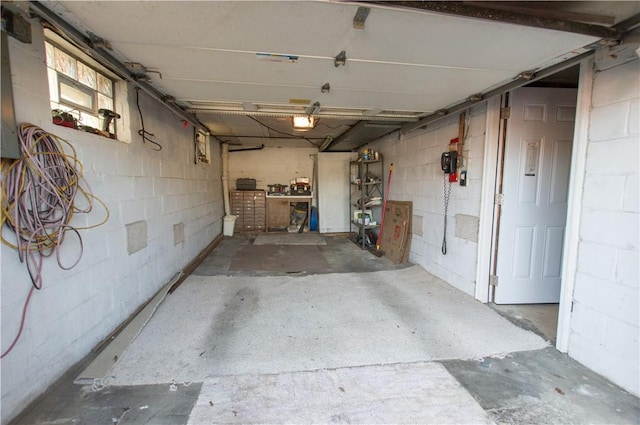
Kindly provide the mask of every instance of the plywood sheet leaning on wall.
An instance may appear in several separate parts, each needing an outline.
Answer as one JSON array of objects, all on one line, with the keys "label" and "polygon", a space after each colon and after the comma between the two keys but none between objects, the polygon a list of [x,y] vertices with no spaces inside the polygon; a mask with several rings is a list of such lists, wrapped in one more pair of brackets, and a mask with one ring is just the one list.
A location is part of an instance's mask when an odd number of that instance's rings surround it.
[{"label": "plywood sheet leaning on wall", "polygon": [[408,259],[411,241],[412,229],[411,219],[412,219],[412,201],[395,201],[389,200],[386,206],[382,237],[380,244],[380,250],[384,251],[387,258],[396,263],[406,263]]}]

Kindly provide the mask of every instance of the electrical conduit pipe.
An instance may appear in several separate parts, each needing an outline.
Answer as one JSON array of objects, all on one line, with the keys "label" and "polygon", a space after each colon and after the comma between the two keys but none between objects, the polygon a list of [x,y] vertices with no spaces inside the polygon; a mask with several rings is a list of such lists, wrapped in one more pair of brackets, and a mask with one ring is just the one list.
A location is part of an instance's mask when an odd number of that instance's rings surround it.
[{"label": "electrical conduit pipe", "polygon": [[224,207],[225,214],[223,226],[223,232],[224,236],[233,236],[236,217],[230,214],[230,205],[229,182],[229,170],[228,166],[229,156],[229,145],[226,143],[222,143],[222,183]]}]

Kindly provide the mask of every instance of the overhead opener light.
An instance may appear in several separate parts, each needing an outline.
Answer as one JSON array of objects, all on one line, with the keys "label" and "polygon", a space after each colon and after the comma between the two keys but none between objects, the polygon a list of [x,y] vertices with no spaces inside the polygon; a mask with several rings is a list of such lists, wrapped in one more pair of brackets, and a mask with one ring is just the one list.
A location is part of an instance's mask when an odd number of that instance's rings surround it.
[{"label": "overhead opener light", "polygon": [[314,128],[315,122],[314,117],[310,115],[306,115],[304,116],[294,116],[292,120],[293,124],[293,129],[296,130],[305,131]]},{"label": "overhead opener light", "polygon": [[313,115],[320,112],[320,103],[317,101],[310,105],[304,111],[305,115],[293,116],[293,126],[294,130],[298,130],[305,131],[314,128],[315,124],[315,120]]}]

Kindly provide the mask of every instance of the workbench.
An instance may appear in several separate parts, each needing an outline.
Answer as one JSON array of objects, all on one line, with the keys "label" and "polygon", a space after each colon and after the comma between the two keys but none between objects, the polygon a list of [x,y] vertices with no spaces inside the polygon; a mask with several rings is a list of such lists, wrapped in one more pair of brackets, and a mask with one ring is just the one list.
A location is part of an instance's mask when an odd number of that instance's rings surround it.
[{"label": "workbench", "polygon": [[291,204],[302,203],[307,203],[307,219],[305,223],[306,228],[309,229],[309,224],[311,209],[312,195],[305,196],[275,195],[270,195],[266,194],[266,231],[278,231],[286,230],[291,223]]}]

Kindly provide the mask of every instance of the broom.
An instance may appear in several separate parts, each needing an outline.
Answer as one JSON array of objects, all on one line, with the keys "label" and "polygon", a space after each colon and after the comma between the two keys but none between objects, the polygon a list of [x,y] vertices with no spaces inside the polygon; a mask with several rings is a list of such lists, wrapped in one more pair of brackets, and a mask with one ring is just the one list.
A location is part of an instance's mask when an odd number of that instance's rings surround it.
[{"label": "broom", "polygon": [[376,256],[379,257],[383,256],[385,252],[380,249],[380,243],[382,238],[386,209],[388,196],[389,192],[390,184],[393,168],[393,163],[390,164],[387,185],[385,189],[385,193],[382,212],[381,222],[380,229],[376,242],[376,246],[369,249],[369,251]]}]

